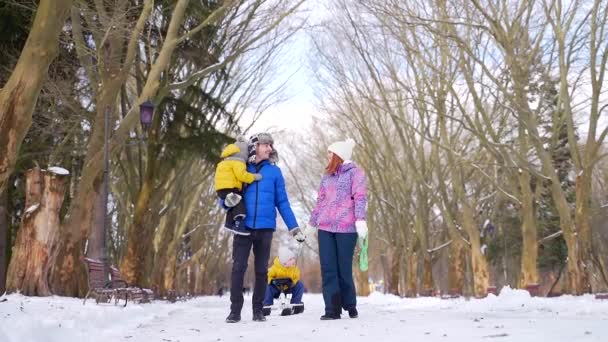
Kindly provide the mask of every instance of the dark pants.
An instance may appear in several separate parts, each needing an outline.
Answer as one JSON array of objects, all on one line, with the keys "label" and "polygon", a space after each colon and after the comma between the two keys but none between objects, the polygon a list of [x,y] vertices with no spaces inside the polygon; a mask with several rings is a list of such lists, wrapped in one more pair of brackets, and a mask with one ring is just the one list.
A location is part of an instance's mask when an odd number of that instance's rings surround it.
[{"label": "dark pants", "polygon": [[218,196],[222,201],[222,205],[227,209],[225,220],[225,226],[229,228],[239,228],[246,229],[242,224],[246,214],[246,209],[243,197],[241,200],[236,206],[232,207],[226,207],[223,202],[228,194],[235,193],[243,196],[242,191],[236,188],[233,189],[221,189],[216,192]]},{"label": "dark pants", "polygon": [[[301,304],[304,291],[304,286],[300,280],[295,285],[285,291],[286,293],[290,293],[292,294],[290,302],[292,304]],[[273,299],[280,297],[280,291],[275,285],[268,284],[267,286],[266,293],[263,304],[266,306],[273,304]]]},{"label": "dark pants", "polygon": [[332,233],[321,230],[318,230],[319,253],[321,268],[323,296],[325,304],[325,310],[327,314],[341,314],[342,308],[347,309],[356,307],[356,292],[353,279],[352,268],[353,257],[357,239],[357,233]]},{"label": "dark pants", "polygon": [[231,312],[241,313],[243,305],[243,285],[245,273],[247,269],[250,252],[253,246],[255,275],[255,281],[252,302],[253,312],[262,311],[267,282],[268,263],[273,235],[273,230],[269,229],[255,229],[250,230],[251,234],[247,236],[241,235],[234,235],[233,246],[233,259],[230,301],[231,299]]}]

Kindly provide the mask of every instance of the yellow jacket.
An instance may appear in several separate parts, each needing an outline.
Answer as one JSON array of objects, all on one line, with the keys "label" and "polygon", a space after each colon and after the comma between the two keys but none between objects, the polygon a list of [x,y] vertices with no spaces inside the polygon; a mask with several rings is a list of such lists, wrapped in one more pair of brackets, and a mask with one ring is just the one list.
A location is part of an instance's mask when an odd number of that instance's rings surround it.
[{"label": "yellow jacket", "polygon": [[230,144],[222,151],[221,158],[225,158],[217,166],[215,176],[215,190],[236,188],[241,190],[243,181],[248,184],[254,182],[254,175],[246,171],[246,162],[237,158],[233,158],[225,159],[234,155],[241,154],[247,151],[242,151],[236,144]]},{"label": "yellow jacket", "polygon": [[290,278],[292,281],[292,286],[298,282],[300,278],[300,272],[299,268],[295,265],[290,267],[286,267],[281,264],[278,257],[275,257],[273,264],[268,271],[268,283],[270,284],[273,279],[280,278]]}]

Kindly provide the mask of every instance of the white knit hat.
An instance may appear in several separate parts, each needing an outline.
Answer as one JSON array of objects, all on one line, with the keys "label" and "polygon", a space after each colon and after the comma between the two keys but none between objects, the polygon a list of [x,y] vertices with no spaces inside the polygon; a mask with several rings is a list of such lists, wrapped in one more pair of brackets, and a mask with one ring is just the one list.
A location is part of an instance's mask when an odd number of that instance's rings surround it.
[{"label": "white knit hat", "polygon": [[355,141],[350,138],[343,141],[338,141],[333,143],[328,147],[328,151],[332,152],[338,156],[343,160],[350,160],[352,155],[352,151],[355,145]]},{"label": "white knit hat", "polygon": [[279,248],[278,253],[278,257],[281,264],[286,264],[289,260],[293,258],[295,259],[295,255],[293,251],[287,247],[283,246]]}]

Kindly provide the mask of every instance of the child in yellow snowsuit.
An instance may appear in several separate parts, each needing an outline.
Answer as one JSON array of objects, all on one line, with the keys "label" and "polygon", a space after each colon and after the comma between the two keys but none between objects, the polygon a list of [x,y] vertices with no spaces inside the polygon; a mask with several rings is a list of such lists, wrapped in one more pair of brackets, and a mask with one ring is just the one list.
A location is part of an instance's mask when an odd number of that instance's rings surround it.
[{"label": "child in yellow snowsuit", "polygon": [[249,184],[262,178],[261,174],[255,174],[247,172],[246,167],[246,161],[248,157],[248,147],[247,140],[242,136],[238,136],[235,143],[229,145],[223,150],[221,155],[222,161],[218,163],[215,175],[215,189],[217,194],[220,199],[220,204],[227,210],[224,228],[232,233],[243,235],[249,235],[249,234],[242,223],[246,215],[246,210],[242,195],[243,183]]},{"label": "child in yellow snowsuit", "polygon": [[[279,248],[278,255],[274,260],[273,264],[268,271],[268,284],[265,297],[263,304],[266,309],[273,305],[274,298],[278,298],[281,292],[290,293],[292,294],[290,304],[302,304],[302,299],[304,291],[304,286],[300,279],[300,271],[296,264],[296,257],[292,250],[283,246]],[[275,280],[287,278],[291,280],[291,284],[281,288],[276,284]],[[296,314],[303,312],[303,306],[296,306],[293,313]]]}]

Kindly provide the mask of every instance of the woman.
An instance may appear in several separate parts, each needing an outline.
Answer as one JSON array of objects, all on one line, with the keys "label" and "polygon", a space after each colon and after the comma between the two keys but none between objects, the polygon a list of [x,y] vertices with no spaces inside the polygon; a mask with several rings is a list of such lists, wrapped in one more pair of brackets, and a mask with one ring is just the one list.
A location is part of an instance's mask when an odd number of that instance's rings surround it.
[{"label": "woman", "polygon": [[343,308],[348,311],[350,318],[358,317],[356,306],[356,292],[353,279],[352,268],[352,263],[357,237],[364,239],[367,234],[366,215],[366,182],[363,170],[350,160],[355,142],[351,139],[333,143],[328,148],[328,163],[325,169],[325,174],[322,178],[316,205],[310,219],[310,225],[318,228],[319,251],[322,277],[323,296],[325,304],[325,313],[320,320],[328,320],[339,319]]}]

